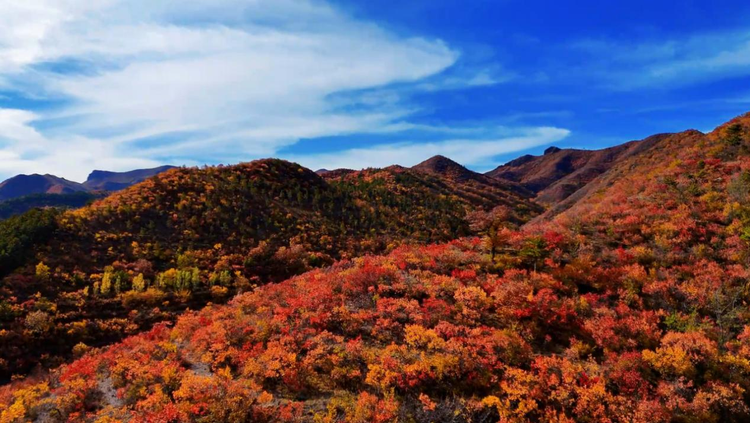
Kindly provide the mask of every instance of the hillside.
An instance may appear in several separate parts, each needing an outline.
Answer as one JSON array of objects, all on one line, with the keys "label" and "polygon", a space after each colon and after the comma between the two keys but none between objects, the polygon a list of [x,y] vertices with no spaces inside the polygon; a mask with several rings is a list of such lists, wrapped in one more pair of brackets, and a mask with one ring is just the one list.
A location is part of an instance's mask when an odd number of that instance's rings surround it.
[{"label": "hillside", "polygon": [[[135,421],[340,421],[687,422],[743,422],[750,419],[750,292],[747,287],[750,258],[750,115],[735,120],[706,135],[692,130],[641,144],[646,149],[601,174],[576,204],[550,220],[539,220],[520,229],[503,228],[487,240],[469,239],[425,247],[402,246],[387,255],[348,260],[239,295],[230,304],[184,314],[172,328],[162,324],[150,332],[87,355],[45,376],[19,381],[0,390],[1,418],[131,419]],[[396,168],[348,176],[366,181],[407,171]],[[489,255],[490,245],[499,252],[493,260]]]},{"label": "hillside", "polygon": [[83,191],[78,191],[70,194],[49,194],[45,193],[25,195],[0,202],[0,220],[7,219],[13,216],[18,215],[35,208],[48,208],[52,207],[65,209],[82,207],[89,203],[106,195],[106,193],[94,193]]},{"label": "hillside", "polygon": [[[645,140],[640,144],[638,154],[625,159],[566,200],[547,211],[540,219],[553,219],[559,221],[590,221],[602,225],[602,220],[625,219],[628,223],[622,227],[613,222],[607,224],[618,226],[613,234],[640,232],[639,241],[663,230],[666,237],[678,235],[673,223],[663,223],[677,213],[681,215],[681,224],[692,224],[694,229],[710,233],[710,222],[715,219],[733,222],[731,228],[734,232],[743,230],[742,210],[750,193],[746,157],[750,148],[746,141],[750,120],[750,114],[737,118],[706,134],[693,130]],[[720,206],[715,203],[719,200],[727,202]],[[697,239],[686,239],[693,243]]]},{"label": "hillside", "polygon": [[[52,211],[19,216],[0,223],[0,233],[8,234],[0,242],[0,275],[7,275],[0,284],[0,343],[15,347],[0,350],[0,376],[25,372],[45,354],[44,365],[52,365],[68,355],[76,344],[101,345],[151,326],[155,322],[169,320],[186,307],[197,308],[209,301],[224,302],[233,294],[270,281],[279,281],[313,268],[329,265],[335,260],[391,250],[402,243],[443,242],[473,233],[467,219],[469,212],[505,205],[515,210],[506,220],[509,226],[519,225],[542,211],[538,206],[497,184],[479,193],[440,177],[397,167],[353,173],[329,181],[298,165],[279,160],[262,160],[240,165],[171,170],[78,210],[63,213]],[[29,329],[32,318],[42,320],[41,329]]]},{"label": "hillside", "polygon": [[61,178],[49,174],[45,175],[34,174],[32,175],[18,175],[0,183],[0,201],[6,200],[31,194],[38,194],[42,193],[55,194],[67,194],[87,190],[83,185]]},{"label": "hillside", "polygon": [[[382,181],[392,186],[395,181],[411,180],[430,189],[442,197],[451,198],[470,207],[471,210],[489,210],[499,207],[507,208],[512,216],[510,220],[516,223],[522,223],[542,212],[543,208],[531,200],[533,193],[512,182],[493,179],[469,170],[448,158],[439,158],[438,162],[446,164],[446,166],[435,166],[436,158],[430,159],[412,168],[406,168],[396,165],[381,169],[367,169],[359,171],[334,171],[324,174],[324,179],[358,185],[362,181]],[[394,190],[396,194],[404,193]]]}]

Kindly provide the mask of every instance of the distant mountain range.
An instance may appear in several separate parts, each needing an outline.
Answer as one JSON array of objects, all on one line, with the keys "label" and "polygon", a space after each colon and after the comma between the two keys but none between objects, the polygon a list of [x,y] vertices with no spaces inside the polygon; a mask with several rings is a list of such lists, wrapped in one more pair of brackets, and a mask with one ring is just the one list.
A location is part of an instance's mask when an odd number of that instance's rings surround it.
[{"label": "distant mountain range", "polygon": [[[483,174],[472,171],[447,157],[437,155],[411,168],[413,170],[446,178],[455,182],[474,184],[478,186],[497,185],[548,206],[556,205],[610,169],[618,162],[639,152],[669,134],[659,134],[640,142],[635,141],[599,150],[562,149],[557,147],[550,147],[540,156],[524,155]],[[82,184],[48,174],[18,175],[0,183],[0,202],[33,194],[69,194],[83,192],[119,191],[170,169],[175,166],[162,166],[157,168],[118,172],[94,170]],[[314,172],[327,179],[333,179],[356,172],[350,169],[320,169]],[[55,196],[47,196],[49,200],[54,201]]]},{"label": "distant mountain range", "polygon": [[0,201],[21,197],[26,195],[42,193],[53,194],[68,194],[87,190],[82,184],[64,179],[53,175],[46,174],[44,175],[34,174],[32,175],[18,175],[0,183]]},{"label": "distant mountain range", "polygon": [[139,169],[126,172],[111,172],[100,170],[96,170],[91,173],[84,183],[75,182],[53,175],[41,175],[37,174],[29,175],[17,175],[0,183],[0,202],[33,194],[71,194],[77,192],[112,191],[118,191],[143,181],[153,176],[173,168],[175,166],[161,166],[151,169]]},{"label": "distant mountain range", "polygon": [[[395,166],[387,168],[396,173],[409,169],[420,173],[433,175],[456,186],[462,187],[463,194],[486,199],[492,197],[498,192],[509,192],[547,208],[550,215],[567,208],[569,197],[583,195],[585,187],[619,163],[648,149],[655,143],[669,136],[669,134],[658,134],[641,141],[633,141],[612,147],[598,150],[563,149],[552,146],[545,150],[543,156],[524,155],[483,174],[475,172],[444,156],[437,155],[410,168]],[[49,174],[18,175],[0,183],[0,219],[37,207],[55,207],[78,208],[97,198],[101,198],[103,193],[119,191],[173,168],[173,166],[163,166],[155,168],[134,170],[127,172],[93,171],[82,184]],[[375,170],[356,171],[349,169],[318,169],[315,173],[327,180],[336,180],[354,175],[361,176],[379,172]]]},{"label": "distant mountain range", "polygon": [[17,175],[0,183],[0,220],[23,213],[31,209],[52,207],[66,209],[77,209],[97,199],[103,198],[112,192],[116,192],[136,184],[172,168],[175,166],[162,166],[157,168],[147,169],[141,169],[125,172],[114,172],[98,170],[93,171],[83,184],[48,174]]},{"label": "distant mountain range", "polygon": [[[472,171],[464,166],[442,155],[437,155],[410,168],[423,173],[428,173],[453,182],[458,182],[464,185],[474,185],[478,189],[494,186],[499,186],[548,207],[557,205],[612,168],[618,163],[647,149],[659,140],[670,134],[659,134],[640,141],[633,141],[612,147],[598,150],[564,149],[552,146],[545,150],[542,156],[524,155],[483,174]],[[357,172],[350,169],[321,169],[315,172],[327,179],[333,179]]]},{"label": "distant mountain range", "polygon": [[599,150],[562,149],[555,147],[549,147],[542,156],[524,155],[501,166],[485,174],[490,177],[516,182],[535,193],[537,202],[547,205],[553,205],[565,199],[585,186],[623,160],[629,157],[640,153],[659,140],[670,134],[658,134],[641,141],[633,141],[612,147]]},{"label": "distant mountain range", "polygon": [[17,175],[0,183],[0,202],[33,194],[70,194],[78,192],[111,191],[121,190],[174,167],[175,166],[162,166],[157,168],[147,169],[141,169],[125,172],[113,172],[98,170],[93,171],[83,184],[48,174]]},{"label": "distant mountain range", "polygon": [[89,191],[118,191],[140,182],[148,178],[173,168],[175,167],[167,165],[149,169],[141,169],[125,172],[113,172],[109,171],[95,170],[89,175],[87,179],[82,185]]}]

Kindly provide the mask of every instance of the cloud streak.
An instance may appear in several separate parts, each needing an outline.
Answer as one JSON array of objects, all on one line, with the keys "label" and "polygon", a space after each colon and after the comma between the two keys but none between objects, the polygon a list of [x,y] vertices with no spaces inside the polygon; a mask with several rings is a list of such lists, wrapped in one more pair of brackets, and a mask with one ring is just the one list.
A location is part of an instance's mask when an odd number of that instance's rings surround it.
[{"label": "cloud streak", "polygon": [[[345,14],[321,0],[197,0],[183,3],[175,0],[28,0],[21,2],[0,1],[0,95],[4,96],[0,112],[0,179],[16,173],[50,173],[81,181],[92,169],[127,170],[164,164],[230,163],[277,155],[314,167],[358,167],[414,164],[433,154],[444,154],[472,166],[492,166],[496,155],[535,147],[562,139],[569,133],[559,128],[497,128],[503,117],[461,125],[419,124],[416,117],[424,111],[415,98],[421,95],[499,85],[520,77],[496,62],[464,63],[460,51],[440,40],[402,34]],[[325,154],[287,154],[299,140],[326,143],[351,135],[375,135],[382,143]],[[321,145],[321,150],[335,150],[335,145]]]},{"label": "cloud streak", "polygon": [[608,87],[618,90],[630,90],[644,88],[671,88],[688,86],[693,84],[749,75],[750,71],[750,30],[745,29],[690,34],[679,38],[636,41],[625,41],[610,39],[585,39],[569,44],[569,49],[587,55],[585,69],[575,69],[579,75],[591,75],[603,81]]},{"label": "cloud streak", "polygon": [[[14,97],[61,101],[64,106],[40,112],[6,107],[0,118],[0,147],[6,160],[0,163],[0,173],[46,171],[81,180],[91,167],[113,167],[116,171],[138,163],[239,160],[272,154],[302,138],[380,131],[399,123],[412,112],[412,106],[401,102],[375,102],[351,111],[330,99],[334,94],[371,89],[396,83],[413,83],[441,72],[454,64],[460,55],[441,41],[399,36],[372,24],[353,19],[320,2],[293,0],[162,2],[111,0],[95,2],[75,0],[31,0],[24,2],[0,1],[0,88]],[[75,155],[62,153],[86,148]]]}]

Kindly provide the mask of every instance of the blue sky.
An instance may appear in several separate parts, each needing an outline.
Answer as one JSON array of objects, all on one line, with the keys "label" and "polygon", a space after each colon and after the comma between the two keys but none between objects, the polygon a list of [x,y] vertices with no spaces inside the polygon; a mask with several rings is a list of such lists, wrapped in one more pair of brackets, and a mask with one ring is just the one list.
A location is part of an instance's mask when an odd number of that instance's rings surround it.
[{"label": "blue sky", "polygon": [[750,3],[738,1],[603,1],[421,0],[399,2],[334,0],[162,0],[27,0],[23,2],[0,2],[0,143],[0,179],[19,173],[50,173],[81,181],[93,169],[126,170],[163,164],[192,165],[241,162],[263,157],[283,157],[313,168],[412,165],[435,154],[443,154],[482,172],[524,153],[539,153],[550,145],[595,149],[658,133],[693,128],[706,131],[750,108]]}]

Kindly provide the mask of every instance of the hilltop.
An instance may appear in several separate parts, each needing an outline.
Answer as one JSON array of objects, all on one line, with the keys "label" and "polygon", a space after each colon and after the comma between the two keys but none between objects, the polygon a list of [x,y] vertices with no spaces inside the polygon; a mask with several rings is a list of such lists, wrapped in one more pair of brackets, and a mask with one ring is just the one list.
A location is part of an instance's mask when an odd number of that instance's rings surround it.
[{"label": "hilltop", "polygon": [[479,179],[482,175],[468,169],[462,165],[448,158],[441,155],[437,155],[414,166],[410,169],[445,176],[449,179],[459,181],[466,181],[472,179]]}]

